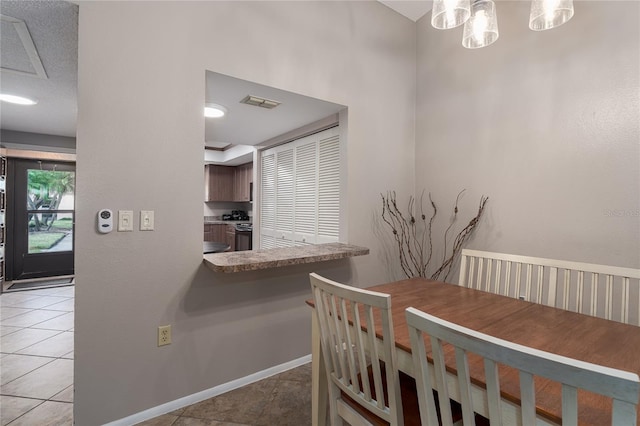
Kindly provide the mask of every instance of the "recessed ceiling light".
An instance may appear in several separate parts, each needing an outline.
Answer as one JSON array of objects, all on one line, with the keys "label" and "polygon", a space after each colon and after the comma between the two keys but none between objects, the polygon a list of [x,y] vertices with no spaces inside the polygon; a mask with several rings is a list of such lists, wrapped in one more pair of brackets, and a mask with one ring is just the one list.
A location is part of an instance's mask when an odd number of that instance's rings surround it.
[{"label": "recessed ceiling light", "polygon": [[226,114],[227,110],[226,108],[220,105],[211,103],[206,103],[208,104],[205,104],[204,112],[204,116],[210,118],[218,118],[222,117]]},{"label": "recessed ceiling light", "polygon": [[6,94],[0,94],[0,101],[21,105],[33,105],[37,104],[37,101],[27,98],[19,96],[12,95]]}]

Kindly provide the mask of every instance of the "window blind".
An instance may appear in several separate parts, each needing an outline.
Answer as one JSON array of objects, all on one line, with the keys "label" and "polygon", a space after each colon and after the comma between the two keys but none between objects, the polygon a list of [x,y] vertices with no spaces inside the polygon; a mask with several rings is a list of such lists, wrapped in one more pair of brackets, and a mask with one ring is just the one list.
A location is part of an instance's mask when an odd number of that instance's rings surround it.
[{"label": "window blind", "polygon": [[265,150],[261,154],[260,243],[260,248],[285,247],[339,241],[340,163],[340,144],[338,127],[334,127],[289,143]]}]

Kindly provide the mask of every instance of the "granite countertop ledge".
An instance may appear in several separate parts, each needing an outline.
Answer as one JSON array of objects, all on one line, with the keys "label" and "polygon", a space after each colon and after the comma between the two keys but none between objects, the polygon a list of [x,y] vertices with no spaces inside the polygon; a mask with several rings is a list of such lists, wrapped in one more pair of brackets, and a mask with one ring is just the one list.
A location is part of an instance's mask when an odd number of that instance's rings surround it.
[{"label": "granite countertop ledge", "polygon": [[216,272],[230,273],[265,269],[333,260],[369,254],[369,248],[341,243],[328,243],[325,244],[245,251],[205,254],[203,260],[207,267]]}]

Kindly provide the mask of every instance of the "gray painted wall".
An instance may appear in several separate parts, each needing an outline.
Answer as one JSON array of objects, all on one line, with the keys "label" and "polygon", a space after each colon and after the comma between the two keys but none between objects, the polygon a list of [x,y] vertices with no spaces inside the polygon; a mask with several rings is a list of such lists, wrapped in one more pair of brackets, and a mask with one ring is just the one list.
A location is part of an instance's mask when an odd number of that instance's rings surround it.
[{"label": "gray painted wall", "polygon": [[[529,2],[498,2],[500,38],[494,45],[474,51],[461,48],[461,31],[439,31],[431,28],[428,15],[417,24],[418,66],[418,93],[416,128],[416,189],[428,188],[447,210],[441,219],[447,218],[458,190],[468,188],[460,203],[467,221],[475,213],[481,193],[490,197],[486,213],[469,247],[484,250],[640,268],[640,2],[575,1],[575,17],[565,25],[549,31],[537,33],[528,29]],[[442,235],[443,219],[435,235]],[[457,282],[457,273],[449,278]]]},{"label": "gray painted wall", "polygon": [[[77,175],[75,378],[75,423],[81,425],[102,424],[207,389],[310,353],[310,310],[303,303],[310,295],[307,273],[315,270],[330,277],[364,287],[386,281],[377,240],[372,230],[380,192],[393,188],[413,194],[414,175],[415,45],[415,24],[376,2],[86,2],[80,2]],[[202,218],[205,69],[349,106],[347,160],[349,205],[344,207],[349,243],[371,247],[371,255],[352,260],[233,275],[216,274],[202,266]],[[155,210],[155,231],[100,235],[95,232],[96,212],[102,208],[136,210]],[[173,345],[156,348],[156,328],[165,324],[173,325]]]}]

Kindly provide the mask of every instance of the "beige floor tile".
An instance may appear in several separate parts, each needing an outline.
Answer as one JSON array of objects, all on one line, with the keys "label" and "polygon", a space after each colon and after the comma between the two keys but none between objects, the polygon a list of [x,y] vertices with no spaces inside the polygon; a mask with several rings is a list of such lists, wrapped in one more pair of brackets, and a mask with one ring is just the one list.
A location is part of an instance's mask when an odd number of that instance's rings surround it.
[{"label": "beige floor tile", "polygon": [[248,424],[233,423],[227,422],[221,422],[213,420],[202,419],[186,417],[181,417],[171,426],[253,426]]},{"label": "beige floor tile", "polygon": [[74,349],[74,334],[71,332],[61,332],[61,333],[33,345],[15,352],[21,354],[38,356],[61,357]]},{"label": "beige floor tile", "polygon": [[54,361],[54,358],[49,358],[45,357],[11,354],[0,359],[0,384],[4,385],[50,362]]},{"label": "beige floor tile", "polygon": [[[278,381],[276,380],[265,379],[231,391],[210,399],[197,403],[187,407],[183,415],[189,417],[235,423],[246,424],[255,424],[268,403],[273,399],[273,393]],[[247,401],[252,401],[248,405]]]},{"label": "beige floor tile", "polygon": [[2,321],[2,325],[8,326],[23,327],[30,327],[34,325],[54,318],[64,314],[63,312],[52,310],[36,309],[22,314],[11,317]]},{"label": "beige floor tile", "polygon": [[48,399],[61,392],[73,384],[73,360],[57,359],[17,379],[10,382],[2,388],[2,393],[6,395],[27,397],[43,399]]},{"label": "beige floor tile", "polygon": [[68,312],[72,312],[74,311],[74,307],[75,299],[73,298],[65,298],[67,299],[61,301],[58,303],[53,304],[46,306],[46,309],[53,310],[63,311]]},{"label": "beige floor tile", "polygon": [[7,396],[0,396],[0,405],[2,408],[0,411],[0,422],[2,426],[5,426],[15,419],[19,417],[45,401],[41,400],[8,396]]},{"label": "beige floor tile", "polygon": [[61,402],[68,402],[73,403],[74,397],[74,386],[72,385],[67,388],[61,392],[55,395],[51,398],[51,400]]},{"label": "beige floor tile", "polygon": [[39,297],[40,296],[31,294],[25,292],[18,292],[14,293],[3,293],[0,299],[0,306],[5,307],[9,307],[14,305],[14,304],[23,302],[32,299]]},{"label": "beige floor tile", "polygon": [[0,337],[3,336],[7,335],[16,331],[18,331],[22,329],[22,327],[16,327],[6,326],[2,325],[1,327],[0,325]]},{"label": "beige floor tile", "polygon": [[311,385],[310,381],[306,382],[290,380],[279,380],[276,388],[273,393],[273,398],[265,406],[264,410],[254,424],[258,425],[269,426],[276,424],[280,426],[298,426],[311,424]]},{"label": "beige floor tile", "polygon": [[55,312],[59,314],[58,316],[48,320],[36,324],[30,327],[32,328],[47,329],[55,330],[67,331],[74,327],[74,312],[69,312],[65,313],[60,311],[49,311],[51,312]]},{"label": "beige floor tile", "polygon": [[164,414],[166,415],[159,416],[149,420],[135,424],[138,426],[170,426],[174,424],[179,417],[174,415],[168,414]]},{"label": "beige floor tile", "polygon": [[22,308],[41,309],[46,307],[52,305],[68,300],[69,299],[64,297],[48,296],[41,296],[21,302],[11,305],[14,307]]},{"label": "beige floor tile", "polygon": [[26,313],[32,310],[33,309],[28,308],[14,307],[1,307],[0,310],[0,320],[4,322],[4,320],[12,317],[18,315]]},{"label": "beige floor tile", "polygon": [[73,361],[74,357],[74,351],[70,351],[70,352],[62,356],[61,358],[68,359],[72,359]]},{"label": "beige floor tile", "polygon": [[60,402],[47,401],[17,419],[11,423],[11,426],[73,426],[73,404]]},{"label": "beige floor tile", "polygon": [[55,289],[56,291],[52,294],[56,296],[70,297],[74,297],[75,295],[75,287],[73,286],[68,286],[64,287],[60,287]]},{"label": "beige floor tile", "polygon": [[12,353],[25,348],[60,333],[60,331],[23,328],[23,329],[1,337],[0,350],[5,353]]}]

